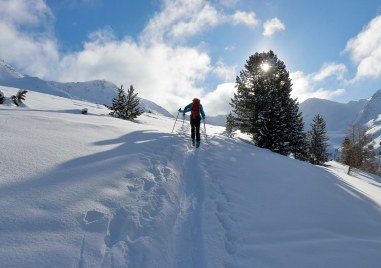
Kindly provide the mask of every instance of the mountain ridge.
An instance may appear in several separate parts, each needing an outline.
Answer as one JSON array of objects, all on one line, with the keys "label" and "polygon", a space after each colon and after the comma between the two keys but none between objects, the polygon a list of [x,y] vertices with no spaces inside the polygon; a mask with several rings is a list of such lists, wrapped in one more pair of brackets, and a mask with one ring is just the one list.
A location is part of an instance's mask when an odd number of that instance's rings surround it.
[{"label": "mountain ridge", "polygon": [[[9,64],[4,61],[5,60],[0,59],[0,85],[5,86],[25,89],[47,94],[74,99],[88,101],[93,103],[110,105],[112,103],[112,99],[116,96],[117,89],[118,87],[114,84],[105,80],[97,80],[82,82],[66,82],[46,81],[37,77],[33,77],[22,74]],[[156,113],[169,117],[173,117],[173,115],[164,108],[149,100],[138,97],[140,101],[140,106],[145,112]]]}]

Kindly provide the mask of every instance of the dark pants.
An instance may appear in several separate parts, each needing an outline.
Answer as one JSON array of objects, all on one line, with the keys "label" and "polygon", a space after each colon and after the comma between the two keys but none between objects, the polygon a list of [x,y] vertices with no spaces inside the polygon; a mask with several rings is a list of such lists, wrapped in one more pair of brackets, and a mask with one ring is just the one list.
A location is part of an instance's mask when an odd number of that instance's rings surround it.
[{"label": "dark pants", "polygon": [[192,115],[190,120],[191,128],[191,137],[193,141],[196,137],[196,141],[200,141],[200,127],[201,117],[199,117],[193,118]]}]

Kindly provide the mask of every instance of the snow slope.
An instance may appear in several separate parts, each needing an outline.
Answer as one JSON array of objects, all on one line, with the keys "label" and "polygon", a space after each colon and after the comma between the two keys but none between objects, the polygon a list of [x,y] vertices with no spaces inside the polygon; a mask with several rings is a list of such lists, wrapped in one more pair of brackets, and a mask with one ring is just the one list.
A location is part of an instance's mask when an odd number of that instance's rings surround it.
[{"label": "snow slope", "polygon": [[[172,135],[174,119],[145,112],[135,123],[108,117],[104,106],[29,91],[24,107],[15,107],[9,103],[0,106],[1,141],[0,160],[0,229],[0,267],[218,267],[379,267],[381,260],[381,179],[364,174],[346,176],[344,167],[332,162],[328,168],[318,167],[275,154],[248,144],[242,136],[231,138],[222,135],[223,127],[207,125],[207,143],[203,132],[201,148],[195,149],[189,145],[188,122],[178,121]],[[18,89],[0,87],[7,97],[14,94]],[[79,111],[86,107],[90,112],[83,116]]]}]

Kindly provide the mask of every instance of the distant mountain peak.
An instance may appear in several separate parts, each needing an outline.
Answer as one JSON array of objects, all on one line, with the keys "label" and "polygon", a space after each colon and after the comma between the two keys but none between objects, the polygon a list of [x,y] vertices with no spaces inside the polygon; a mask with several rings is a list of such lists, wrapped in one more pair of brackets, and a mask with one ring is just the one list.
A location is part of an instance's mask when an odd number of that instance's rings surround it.
[{"label": "distant mountain peak", "polygon": [[26,76],[24,75],[19,72],[13,67],[9,64],[0,58],[0,80],[16,78],[22,78]]},{"label": "distant mountain peak", "polygon": [[379,89],[379,90],[375,92],[369,100],[368,102],[360,113],[357,122],[361,124],[365,124],[374,119],[378,117],[381,113],[381,89]]}]

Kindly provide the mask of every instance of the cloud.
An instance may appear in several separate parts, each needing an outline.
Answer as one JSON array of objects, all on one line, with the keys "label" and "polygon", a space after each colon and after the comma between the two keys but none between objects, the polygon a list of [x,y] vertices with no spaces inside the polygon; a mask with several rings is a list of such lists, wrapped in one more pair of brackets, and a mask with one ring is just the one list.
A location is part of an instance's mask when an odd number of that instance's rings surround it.
[{"label": "cloud", "polygon": [[[340,88],[336,89],[327,89],[320,87],[318,82],[322,82],[323,77],[329,77],[320,74],[325,73],[324,68],[318,74],[314,74],[306,75],[300,71],[290,73],[290,77],[292,81],[293,86],[292,87],[293,89],[290,95],[294,98],[298,98],[298,101],[301,102],[309,98],[332,99],[345,93],[345,90]],[[317,76],[320,79],[316,79]]]},{"label": "cloud", "polygon": [[[197,83],[202,82],[211,69],[210,59],[208,55],[193,48],[177,46],[178,47],[172,47],[162,43],[157,43],[146,46],[142,46],[130,39],[109,41],[105,43],[102,41],[106,38],[100,32],[92,36],[97,36],[100,40],[94,39],[85,43],[83,50],[79,52],[65,56],[61,62],[59,70],[56,74],[57,80],[74,81],[85,81],[95,79],[106,79],[119,85],[123,83],[126,87],[130,84],[133,84],[140,96],[156,102],[172,112],[178,107],[192,99],[196,96],[200,96],[204,94],[203,89],[198,87]],[[104,34],[109,36],[106,30]]]},{"label": "cloud", "polygon": [[40,26],[45,23],[53,17],[52,12],[43,0],[13,0],[11,1],[0,1],[0,17],[2,23],[8,23],[11,25],[26,26],[31,27]]},{"label": "cloud", "polygon": [[260,21],[256,19],[256,14],[253,12],[236,11],[234,15],[232,16],[232,20],[234,24],[242,24],[253,27],[258,26]]},{"label": "cloud", "polygon": [[349,53],[351,58],[354,63],[358,65],[357,69],[357,73],[354,79],[354,81],[364,78],[377,78],[381,77],[381,14],[370,21],[368,25],[356,36],[350,39],[347,43],[344,52]]},{"label": "cloud", "polygon": [[327,79],[327,78],[333,76],[337,78],[335,79],[342,80],[344,79],[344,74],[347,70],[346,66],[344,64],[332,63],[325,63],[318,73],[313,75],[313,80],[317,81],[321,81]]},{"label": "cloud", "polygon": [[[186,33],[193,35],[199,31],[203,30],[201,26],[196,23],[202,23],[204,24],[216,20],[214,13],[217,11],[203,0],[193,0],[189,1],[177,0],[164,0],[162,10],[156,14],[153,18],[151,18],[142,33],[140,38],[143,43],[160,42],[168,41],[174,38],[179,37],[185,38]],[[212,14],[212,19],[205,18],[206,14]],[[199,15],[203,12],[204,15]]]},{"label": "cloud", "polygon": [[286,28],[284,23],[277,18],[273,18],[273,19],[266,21],[263,26],[264,27],[263,36],[271,36],[277,31],[282,31]]},{"label": "cloud", "polygon": [[205,108],[205,112],[211,115],[225,115],[229,113],[229,112],[232,108],[229,104],[234,93],[236,92],[235,83],[224,83],[217,86],[216,90],[207,94],[203,99],[202,101]]},{"label": "cloud", "polygon": [[1,34],[0,43],[0,57],[11,63],[19,66],[23,66],[27,73],[43,77],[49,73],[52,65],[56,64],[59,60],[58,45],[51,32],[51,24],[55,21],[51,11],[43,0],[15,0],[13,1],[0,1],[0,30]]},{"label": "cloud", "polygon": [[221,23],[222,21],[218,11],[213,7],[207,4],[201,8],[198,12],[187,21],[181,21],[172,27],[169,33],[170,37],[177,39],[194,36],[196,34],[209,27],[215,26]]},{"label": "cloud", "polygon": [[234,81],[237,73],[236,74],[236,70],[237,66],[229,66],[225,65],[222,61],[218,61],[216,66],[213,70],[212,72],[221,79],[225,82],[232,81]]},{"label": "cloud", "polygon": [[[254,12],[237,11],[232,15],[224,13],[223,9],[219,9],[212,5],[211,2],[203,0],[192,0],[188,1],[180,0],[164,0],[163,9],[152,18],[150,20],[143,32],[141,36],[141,41],[145,43],[154,42],[174,42],[183,41],[205,31],[217,26],[228,23],[236,25],[245,25],[251,27],[256,27],[259,23]],[[229,0],[231,1],[220,1],[219,5],[231,6],[235,4],[235,1]]]}]

